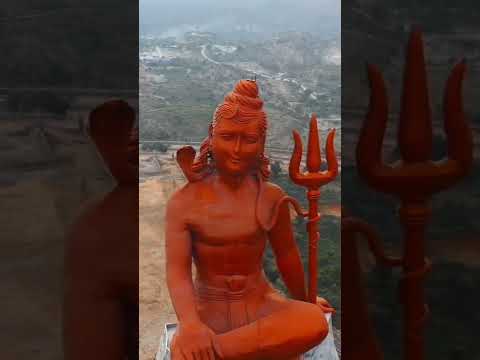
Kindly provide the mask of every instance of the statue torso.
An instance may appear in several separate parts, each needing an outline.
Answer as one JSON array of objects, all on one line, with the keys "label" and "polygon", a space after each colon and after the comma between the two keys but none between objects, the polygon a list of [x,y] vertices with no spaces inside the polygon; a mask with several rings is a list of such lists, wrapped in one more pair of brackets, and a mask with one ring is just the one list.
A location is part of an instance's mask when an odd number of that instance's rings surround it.
[{"label": "statue torso", "polygon": [[234,191],[230,191],[216,183],[213,179],[207,179],[202,183],[195,184],[192,189],[195,201],[190,205],[187,217],[187,224],[192,241],[192,253],[197,269],[197,277],[204,282],[209,282],[210,278],[219,275],[250,275],[261,270],[263,253],[266,245],[267,235],[258,223],[256,215],[256,205],[258,193],[258,186],[254,179],[246,181],[240,188]]}]

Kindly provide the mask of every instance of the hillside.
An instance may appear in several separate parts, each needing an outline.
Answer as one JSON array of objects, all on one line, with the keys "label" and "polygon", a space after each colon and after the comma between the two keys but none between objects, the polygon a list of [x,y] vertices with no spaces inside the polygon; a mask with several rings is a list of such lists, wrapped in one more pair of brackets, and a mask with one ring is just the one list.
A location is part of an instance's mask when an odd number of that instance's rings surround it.
[{"label": "hillside", "polygon": [[[256,76],[270,121],[268,142],[273,145],[284,146],[291,143],[291,129],[306,130],[310,112],[317,112],[321,120],[320,127],[323,131],[332,127],[340,128],[340,60],[338,39],[323,40],[310,34],[293,32],[281,33],[268,40],[259,42],[222,40],[214,33],[189,32],[178,38],[161,38],[145,36],[140,39],[140,132],[142,140],[152,140],[192,138],[199,139],[204,137],[215,108],[238,80],[244,78],[252,79]],[[338,149],[340,143],[338,135],[337,140]]]}]

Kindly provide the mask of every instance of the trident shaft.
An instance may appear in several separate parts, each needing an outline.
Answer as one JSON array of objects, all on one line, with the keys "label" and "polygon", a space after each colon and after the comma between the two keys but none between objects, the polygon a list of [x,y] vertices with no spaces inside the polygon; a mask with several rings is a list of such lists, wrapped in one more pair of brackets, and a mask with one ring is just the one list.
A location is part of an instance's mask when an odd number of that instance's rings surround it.
[{"label": "trident shaft", "polygon": [[320,196],[320,187],[332,181],[338,175],[338,162],[335,154],[334,143],[335,129],[331,130],[327,136],[326,147],[326,155],[328,170],[324,171],[320,171],[322,162],[320,148],[320,141],[318,133],[317,114],[312,114],[310,123],[307,153],[307,173],[301,173],[300,170],[303,148],[301,138],[298,132],[294,130],[293,135],[295,145],[289,165],[289,174],[292,181],[297,184],[307,188],[307,196],[309,203],[307,230],[309,242],[309,273],[308,300],[312,303],[316,303],[317,293],[317,245],[319,238],[319,234],[317,230],[317,223],[320,218],[318,211],[318,200]]},{"label": "trident shaft", "polygon": [[472,135],[467,123],[462,104],[462,85],[465,69],[465,61],[461,62],[454,67],[447,82],[444,98],[444,128],[447,138],[448,158],[439,164],[431,160],[432,144],[432,125],[421,31],[415,30],[410,35],[405,68],[402,104],[398,132],[398,143],[402,160],[397,166],[383,163],[381,153],[388,115],[388,100],[382,75],[375,66],[369,64],[368,71],[371,88],[370,107],[362,129],[357,147],[357,168],[361,177],[374,189],[398,197],[401,203],[399,214],[404,231],[404,252],[402,260],[404,278],[401,284],[401,301],[404,306],[404,337],[405,351],[404,358],[410,360],[421,360],[425,359],[424,348],[424,328],[428,312],[424,292],[424,277],[430,266],[425,256],[425,232],[430,212],[430,200],[433,194],[448,188],[465,176],[472,166]]}]

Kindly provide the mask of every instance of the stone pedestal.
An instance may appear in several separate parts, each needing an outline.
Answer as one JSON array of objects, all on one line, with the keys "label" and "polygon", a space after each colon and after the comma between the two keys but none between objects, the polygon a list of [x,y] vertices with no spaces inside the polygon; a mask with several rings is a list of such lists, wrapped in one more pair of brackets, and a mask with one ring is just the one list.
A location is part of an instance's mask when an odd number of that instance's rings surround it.
[{"label": "stone pedestal", "polygon": [[[303,360],[340,360],[335,346],[331,318],[331,314],[326,314],[329,325],[329,333],[322,343],[309,351],[303,355]],[[170,343],[177,326],[176,324],[166,324],[165,326],[164,333],[161,339],[155,360],[170,360]]]}]

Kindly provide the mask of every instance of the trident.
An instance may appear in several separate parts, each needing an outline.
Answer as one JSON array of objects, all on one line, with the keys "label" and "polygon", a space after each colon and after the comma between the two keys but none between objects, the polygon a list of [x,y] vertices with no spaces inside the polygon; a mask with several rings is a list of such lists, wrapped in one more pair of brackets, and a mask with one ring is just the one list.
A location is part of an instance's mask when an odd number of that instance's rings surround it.
[{"label": "trident", "polygon": [[432,149],[432,125],[421,31],[415,29],[410,36],[405,68],[402,104],[398,130],[398,143],[402,159],[398,164],[388,165],[383,163],[381,153],[388,115],[387,96],[383,78],[379,70],[373,65],[368,65],[368,72],[371,88],[370,104],[368,113],[359,137],[356,156],[357,166],[360,175],[373,189],[398,197],[401,203],[399,215],[404,231],[404,254],[401,260],[404,276],[400,285],[400,293],[401,301],[404,306],[404,339],[405,351],[404,358],[410,360],[421,360],[425,359],[424,348],[424,327],[428,312],[424,292],[424,276],[430,268],[430,262],[425,258],[425,231],[430,212],[430,200],[432,195],[450,187],[468,173],[472,165],[472,135],[466,121],[462,103],[462,83],[465,71],[465,60],[454,67],[448,79],[444,95],[444,128],[447,138],[448,157],[441,163],[430,161]]},{"label": "trident", "polygon": [[319,233],[317,230],[317,222],[321,219],[318,210],[318,200],[320,196],[320,187],[332,181],[338,175],[338,164],[335,153],[334,144],[335,129],[332,129],[328,134],[325,148],[328,170],[320,172],[321,164],[320,142],[318,132],[317,116],[313,112],[310,122],[306,164],[308,172],[303,174],[300,171],[300,167],[303,149],[301,137],[297,131],[293,129],[294,147],[289,166],[289,175],[292,181],[296,184],[307,188],[307,196],[309,203],[307,230],[309,242],[309,276],[308,299],[310,303],[316,303],[317,293],[317,245],[319,238]]}]

